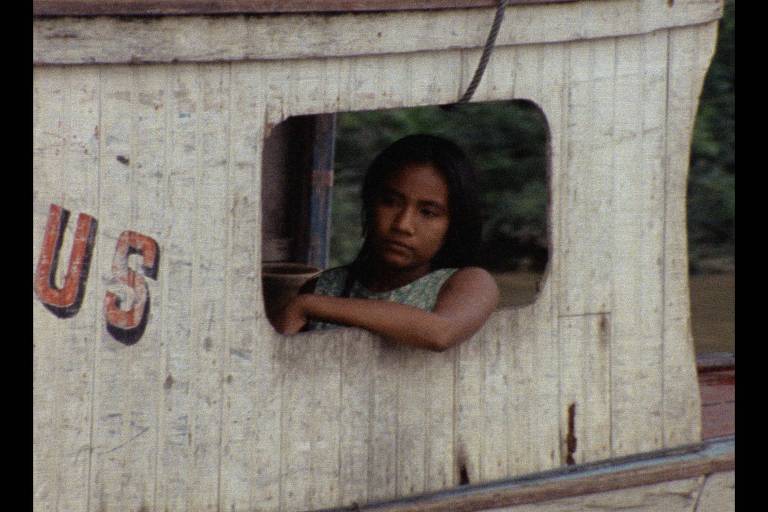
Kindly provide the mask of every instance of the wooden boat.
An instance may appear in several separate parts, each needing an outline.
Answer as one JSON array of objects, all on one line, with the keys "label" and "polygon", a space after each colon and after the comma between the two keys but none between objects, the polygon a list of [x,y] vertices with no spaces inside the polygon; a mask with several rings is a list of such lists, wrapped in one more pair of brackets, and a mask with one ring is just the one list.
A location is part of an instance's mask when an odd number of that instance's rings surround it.
[{"label": "wooden boat", "polygon": [[[292,0],[279,3],[265,0],[35,0],[33,29],[34,227],[34,377],[33,466],[35,510],[71,511],[286,511],[365,507],[374,510],[581,510],[589,506],[646,510],[732,510],[733,438],[702,443],[701,404],[689,315],[685,204],[691,133],[702,82],[714,48],[721,0],[519,0],[510,3],[473,103],[525,99],[541,107],[550,128],[549,264],[535,303],[499,310],[473,339],[441,354],[429,354],[397,347],[355,328],[286,338],[274,332],[266,317],[260,279],[262,261],[286,256],[310,264],[319,250],[311,235],[324,232],[322,213],[332,179],[323,135],[334,112],[451,104],[461,97],[476,70],[497,8],[493,0]],[[283,177],[292,123],[307,133],[308,165],[297,174],[311,195],[288,194],[285,205],[276,207]],[[269,226],[292,225],[280,217],[288,210],[307,214],[289,239]]]}]

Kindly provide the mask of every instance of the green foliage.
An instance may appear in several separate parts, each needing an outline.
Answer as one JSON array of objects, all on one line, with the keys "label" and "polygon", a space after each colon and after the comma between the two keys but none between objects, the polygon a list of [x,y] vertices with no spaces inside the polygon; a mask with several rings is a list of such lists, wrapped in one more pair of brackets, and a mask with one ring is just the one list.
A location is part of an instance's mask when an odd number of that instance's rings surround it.
[{"label": "green foliage", "polygon": [[[360,245],[360,213],[359,190],[366,167],[374,156],[392,142],[410,133],[428,133],[446,137],[458,143],[465,151],[477,169],[484,215],[484,239],[488,241],[518,237],[523,230],[529,239],[541,244],[546,244],[546,150],[548,130],[542,112],[529,101],[504,102],[462,105],[449,111],[436,107],[339,114],[337,127],[336,170],[332,223],[334,227],[331,242],[331,264],[336,265],[352,260]],[[505,260],[489,259],[487,265],[508,268],[517,266],[525,255],[522,249],[512,256],[504,255]]]},{"label": "green foliage", "polygon": [[727,268],[733,266],[733,253],[735,245],[735,104],[735,0],[726,0],[723,17],[720,22],[717,48],[704,84],[693,135],[688,193],[688,225],[690,264],[692,272],[708,269]]}]

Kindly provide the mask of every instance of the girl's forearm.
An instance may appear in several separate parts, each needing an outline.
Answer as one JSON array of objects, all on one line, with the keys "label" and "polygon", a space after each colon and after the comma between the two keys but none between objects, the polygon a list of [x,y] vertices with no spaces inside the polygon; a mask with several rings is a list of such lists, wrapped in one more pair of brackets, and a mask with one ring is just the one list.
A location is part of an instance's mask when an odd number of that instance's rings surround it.
[{"label": "girl's forearm", "polygon": [[299,296],[301,307],[307,317],[318,320],[364,328],[394,341],[416,347],[437,351],[442,351],[459,342],[461,334],[450,319],[435,313],[425,311],[415,307],[381,300],[346,298],[308,294]]}]

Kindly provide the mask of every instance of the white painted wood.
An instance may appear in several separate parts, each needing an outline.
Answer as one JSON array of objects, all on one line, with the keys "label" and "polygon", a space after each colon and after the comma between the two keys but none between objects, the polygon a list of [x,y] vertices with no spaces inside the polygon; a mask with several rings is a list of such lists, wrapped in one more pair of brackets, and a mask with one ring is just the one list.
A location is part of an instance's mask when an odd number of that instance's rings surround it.
[{"label": "white painted wood", "polygon": [[483,344],[483,360],[484,402],[483,419],[484,427],[481,457],[481,481],[498,480],[508,474],[508,422],[494,420],[494,418],[511,418],[507,397],[510,391],[508,385],[511,375],[510,346],[504,335],[507,330],[501,331],[502,324],[496,323],[492,326],[496,331],[487,332],[485,335],[489,341]]},{"label": "white painted wood", "polygon": [[426,373],[426,360],[430,355],[425,351],[399,351],[398,385],[396,457],[397,495],[403,496],[423,493],[425,489],[426,426],[427,420],[428,396]]},{"label": "white painted wood", "polygon": [[226,180],[227,232],[227,248],[223,265],[225,269],[225,340],[223,372],[222,445],[219,507],[223,509],[249,509],[278,510],[280,495],[280,448],[281,374],[273,331],[264,320],[258,265],[260,261],[260,174],[265,102],[265,82],[263,73],[249,66],[232,64],[230,70],[230,87],[227,107],[229,115],[226,126],[229,152]]},{"label": "white painted wood", "polygon": [[[477,335],[456,348],[457,354],[455,392],[457,402],[454,414],[455,433],[454,440],[455,458],[457,469],[466,475],[465,483],[476,483],[483,480],[482,472],[485,435],[485,402],[487,397],[484,384],[485,368],[485,359],[483,355],[482,336]],[[494,329],[494,319],[488,321],[482,331]],[[516,339],[510,334],[509,339]]]},{"label": "white painted wood", "polygon": [[[36,507],[47,510],[55,510],[57,497],[57,473],[61,471],[57,452],[61,445],[56,437],[58,432],[54,425],[58,415],[56,385],[46,385],[46,381],[56,374],[55,338],[46,336],[59,328],[62,321],[50,313],[37,299],[33,304],[33,395],[33,500]],[[61,93],[62,81],[57,75],[34,72],[33,77],[33,97],[37,99],[33,107],[33,135],[36,142],[33,155],[33,224],[35,228],[33,234],[33,250],[36,257],[31,272],[35,273],[42,245],[50,202],[61,202],[62,190],[52,186],[59,166],[56,157],[59,153],[61,144],[57,128],[62,102]]]},{"label": "white painted wood", "polygon": [[[154,507],[159,395],[163,380],[160,371],[160,323],[152,320],[162,318],[162,299],[157,281],[146,279],[150,298],[150,317],[144,337],[154,341],[129,345],[120,342],[107,332],[103,315],[99,324],[100,341],[97,345],[91,470],[90,505],[93,509]],[[163,167],[163,138],[164,116],[162,98],[164,87],[164,71],[159,68],[123,68],[101,74],[100,120],[99,227],[98,240],[104,249],[91,276],[103,282],[99,289],[98,300],[103,302],[106,289],[124,290],[123,286],[112,283],[112,259],[118,237],[123,230],[131,230],[162,240],[162,231],[155,228],[153,217],[163,215],[159,204],[150,198],[162,195],[155,187],[159,176],[155,166]],[[128,261],[137,267],[136,260]]]},{"label": "white painted wood", "polygon": [[[653,113],[658,107],[660,97],[646,95],[646,85],[660,79],[663,87],[664,76],[658,77],[646,64],[659,52],[664,53],[664,45],[653,44],[653,36],[621,39],[616,47],[615,109],[622,114],[616,116],[613,136],[615,175],[613,198],[617,206],[614,212],[615,231],[613,251],[616,256],[613,283],[614,308],[613,317],[611,400],[612,404],[612,447],[614,455],[624,455],[663,448],[663,435],[661,417],[661,308],[663,284],[660,262],[662,258],[663,222],[657,212],[663,209],[663,168],[648,161],[663,154],[663,147],[653,147],[647,143],[648,133],[644,124],[647,112]],[[648,397],[640,402],[635,401],[638,396]],[[653,125],[647,129],[652,133]]]},{"label": "white painted wood", "polygon": [[[194,65],[167,69],[166,138],[167,171],[164,187],[164,213],[167,218],[168,232],[168,246],[161,272],[169,277],[164,280],[165,312],[169,320],[164,323],[162,337],[164,341],[161,358],[166,376],[163,385],[159,432],[158,477],[155,503],[158,508],[179,509],[185,508],[212,509],[212,503],[204,498],[199,502],[195,497],[201,493],[194,476],[188,477],[187,468],[195,467],[195,450],[200,446],[195,430],[196,393],[199,370],[196,363],[203,349],[197,341],[197,324],[188,320],[195,317],[199,302],[198,297],[187,292],[194,278],[196,257],[195,236],[197,171],[200,146],[198,127],[204,110],[196,70]],[[215,485],[207,488],[208,492],[215,490]]]},{"label": "white painted wood", "polygon": [[[163,62],[249,60],[275,60],[382,55],[461,48],[483,48],[494,13],[493,8],[413,12],[261,16],[204,16],[137,18],[92,17],[36,18],[33,25],[33,61],[38,64]],[[509,6],[496,42],[497,46],[552,43],[650,33],[655,31],[714,21],[720,17],[722,9],[720,0],[676,0],[672,6],[660,0],[600,0],[589,2],[571,2],[562,4]]]},{"label": "white painted wood", "polygon": [[339,499],[341,503],[368,502],[369,466],[373,447],[370,438],[373,411],[371,406],[374,394],[373,382],[374,355],[375,357],[374,341],[363,331],[355,329],[346,329],[342,333],[341,388],[340,398],[342,406],[339,419],[340,446],[339,453]]},{"label": "white painted wood", "polygon": [[228,132],[225,127],[229,118],[230,73],[227,66],[207,65],[196,67],[195,81],[188,85],[191,92],[197,89],[196,98],[196,165],[194,208],[187,218],[194,230],[191,289],[200,291],[192,298],[192,310],[191,335],[189,342],[190,365],[195,369],[195,380],[191,382],[193,397],[192,408],[188,413],[191,419],[192,446],[187,474],[187,509],[218,510],[221,473],[221,435],[224,427],[221,421],[224,353],[225,346],[224,297],[226,292],[225,271],[221,262],[226,260],[226,225],[227,217],[226,188],[221,186],[229,164]]},{"label": "white painted wood", "polygon": [[[560,406],[561,458],[563,463],[577,464],[610,458],[611,454],[610,365],[612,351],[611,340],[611,317],[608,313],[571,316],[561,316],[559,320],[560,360],[562,365]],[[575,440],[574,446],[568,447],[569,433]]]},{"label": "white painted wood", "polygon": [[[559,347],[556,293],[558,289],[557,276],[561,273],[559,252],[561,248],[559,221],[553,206],[560,203],[561,180],[565,179],[561,170],[565,167],[564,135],[568,120],[567,103],[568,49],[564,44],[553,47],[538,45],[534,47],[522,47],[517,64],[518,70],[535,69],[533,85],[523,97],[531,98],[543,111],[550,129],[549,199],[548,224],[550,243],[549,266],[541,280],[541,290],[535,303],[519,310],[515,321],[520,326],[510,339],[517,340],[513,361],[519,361],[519,367],[528,370],[520,375],[518,370],[513,373],[518,384],[512,390],[519,412],[515,421],[509,421],[512,425],[522,420],[527,425],[523,435],[510,435],[508,442],[510,447],[525,446],[528,452],[523,465],[510,465],[510,473],[516,475],[557,467],[561,461],[559,437],[559,423],[551,420],[560,416],[562,408],[559,394],[561,365]],[[516,80],[516,90],[526,74],[520,71]],[[521,57],[530,54],[526,59]]]},{"label": "white painted wood", "polygon": [[[156,66],[135,69],[132,79],[132,113],[130,131],[131,154],[125,155],[130,161],[131,182],[130,201],[132,230],[158,240],[167,239],[166,252],[161,249],[158,275],[171,275],[189,259],[190,247],[187,240],[179,241],[177,232],[171,232],[172,220],[168,218],[169,209],[162,206],[170,194],[167,187],[169,160],[173,155],[169,152],[168,129],[168,68]],[[146,508],[156,508],[157,488],[161,445],[170,449],[179,438],[161,440],[162,433],[175,429],[183,438],[187,433],[186,415],[183,407],[178,407],[170,414],[166,415],[163,409],[167,397],[164,392],[175,365],[169,353],[162,353],[171,342],[168,338],[169,331],[179,335],[178,326],[168,314],[168,308],[184,307],[184,301],[170,301],[166,293],[173,291],[170,278],[161,283],[145,276],[149,297],[148,319],[143,336],[149,343],[131,345],[135,350],[123,352],[124,362],[129,364],[134,354],[151,362],[156,379],[143,380],[140,375],[135,375],[129,384],[131,417],[137,417],[136,427],[147,429],[146,434],[140,435],[141,442],[131,441],[124,447],[137,457],[136,474],[130,475],[136,490],[133,499],[142,500]],[[177,322],[183,322],[184,313],[176,313]],[[184,354],[170,348],[178,358]],[[138,256],[135,271],[140,272]],[[182,212],[184,207],[179,206],[175,211]]]},{"label": "white painted wood", "polygon": [[[612,309],[611,281],[613,266],[612,238],[614,234],[613,183],[615,175],[612,151],[613,105],[605,99],[613,96],[614,79],[612,75],[615,40],[603,40],[599,42],[576,42],[569,45],[567,104],[568,113],[564,149],[567,161],[564,170],[568,178],[563,180],[558,211],[563,219],[558,219],[560,252],[559,307],[560,314],[567,315],[604,312]],[[610,77],[606,88],[605,73]]]},{"label": "white painted wood", "polygon": [[695,370],[686,362],[695,356],[690,320],[690,301],[688,287],[688,270],[686,224],[686,197],[691,134],[707,64],[714,51],[716,23],[669,33],[669,86],[667,99],[666,148],[665,218],[664,277],[664,345],[663,350],[664,372],[664,407],[663,412],[665,443],[671,445],[684,443],[701,437],[700,395],[686,390],[698,385]]},{"label": "white painted wood", "polygon": [[[38,303],[33,311],[34,318],[42,321],[42,331],[34,331],[34,379],[36,383],[49,382],[50,388],[36,386],[35,398],[41,401],[41,406],[35,408],[34,447],[52,443],[35,454],[35,480],[48,481],[37,496],[52,509],[83,509],[87,507],[91,426],[94,340],[96,327],[100,318],[100,305],[95,294],[85,294],[77,314],[69,318],[56,318]],[[35,210],[35,255],[39,252],[50,204],[56,204],[68,210],[70,215],[59,254],[56,285],[61,287],[69,264],[74,234],[80,213],[98,217],[98,196],[88,193],[98,187],[98,143],[94,131],[98,124],[98,69],[81,69],[83,81],[75,80],[71,70],[57,70],[52,77],[35,73],[34,92],[42,100],[34,116],[35,136],[41,139],[40,149],[34,154],[35,168],[35,187],[39,206]],[[45,181],[58,173],[61,168],[67,169],[68,189],[62,190]],[[43,424],[52,430],[53,438],[37,429]],[[84,282],[85,289],[93,289],[95,278]],[[61,332],[57,338],[45,337],[46,332]],[[44,477],[36,471],[42,471],[49,476]]]},{"label": "white painted wood", "polygon": [[398,440],[398,388],[400,376],[399,368],[401,348],[378,340],[374,346],[374,363],[371,374],[372,385],[371,408],[371,421],[369,429],[368,487],[367,494],[369,502],[385,499],[391,496],[397,496]]},{"label": "white painted wood", "polygon": [[715,473],[706,477],[704,484],[699,496],[698,503],[694,512],[729,512],[735,510],[735,471]]},{"label": "white painted wood", "polygon": [[326,503],[339,503],[339,467],[340,437],[339,420],[342,408],[341,393],[342,342],[338,336],[329,336],[327,340],[318,343],[306,352],[314,357],[312,364],[314,375],[308,382],[312,392],[313,402],[310,408],[313,412],[312,419],[309,426],[310,456],[310,496],[305,508],[312,509],[322,508]]},{"label": "white painted wood", "polygon": [[[296,35],[328,38],[323,59],[262,61],[271,50],[244,62],[170,65],[36,66],[34,74],[33,249],[38,256],[50,202],[71,210],[69,237],[80,210],[95,216],[100,224],[83,310],[73,318],[57,319],[35,299],[33,468],[35,507],[42,510],[299,510],[363,503],[453,487],[460,482],[462,465],[471,484],[554,468],[565,462],[568,404],[576,403],[577,463],[698,440],[699,405],[688,317],[684,203],[689,140],[697,98],[715,40],[715,24],[591,40],[596,33],[614,35],[664,19],[694,24],[720,12],[718,2],[643,1],[622,12],[623,1],[523,8],[505,29],[473,102],[527,98],[541,107],[550,126],[550,265],[535,304],[496,313],[478,334],[461,346],[438,355],[397,347],[360,330],[344,330],[286,338],[277,335],[264,317],[260,284],[263,138],[270,128],[291,115],[447,103],[463,92],[479,57],[471,27],[487,20],[487,10],[433,17],[370,14],[353,20],[379,22],[385,42],[396,20],[425,28],[418,39],[402,38],[394,54],[378,55],[372,45],[355,47],[365,56],[335,58],[332,51],[363,30],[344,16],[327,16],[325,28],[301,22],[269,46],[282,52]],[[157,280],[148,279],[152,311],[144,336],[134,345],[123,345],[106,332],[102,306],[118,235],[128,228],[155,238],[162,253]],[[520,44],[512,28],[554,27],[566,12],[589,22],[565,44]],[[233,37],[249,23],[243,49],[270,31],[258,20],[233,19]],[[688,504],[685,493],[671,484],[649,493]],[[70,30],[74,22],[111,24],[111,20],[65,20],[55,30]],[[201,20],[188,17],[185,33],[189,41]],[[222,59],[222,46],[209,39],[211,58]],[[59,273],[66,263],[70,242],[65,237]],[[304,17],[272,18],[277,26]],[[613,498],[599,498],[594,505],[609,507]],[[435,43],[428,35],[445,32]]]},{"label": "white painted wood", "polygon": [[454,428],[453,421],[446,421],[446,417],[453,419],[455,403],[454,374],[456,352],[454,350],[441,353],[429,354],[425,359],[425,383],[426,401],[425,405],[424,472],[425,476],[424,487],[425,492],[453,487],[458,482],[453,447]]}]

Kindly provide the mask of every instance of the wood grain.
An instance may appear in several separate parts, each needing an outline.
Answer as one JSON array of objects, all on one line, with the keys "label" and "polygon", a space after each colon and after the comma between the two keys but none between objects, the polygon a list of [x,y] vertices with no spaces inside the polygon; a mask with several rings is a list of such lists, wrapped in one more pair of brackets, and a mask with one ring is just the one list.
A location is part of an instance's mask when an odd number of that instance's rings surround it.
[{"label": "wood grain", "polygon": [[[462,48],[480,50],[485,44],[492,21],[492,9],[453,10],[321,15],[289,14],[276,16],[174,17],[85,17],[35,18],[33,24],[33,62],[37,64],[186,62],[214,62],[249,60],[324,59],[329,57],[387,55]],[[522,5],[509,7],[495,44],[497,48],[514,45],[554,43],[642,34],[714,21],[722,15],[721,0],[677,0],[672,6],[652,0],[595,0],[541,5]],[[463,73],[471,76],[477,64],[476,58]]]},{"label": "wood grain", "polygon": [[664,400],[663,419],[666,444],[671,445],[685,442],[701,436],[700,403],[699,395],[685,392],[696,380],[696,370],[684,362],[695,356],[690,317],[685,201],[688,179],[688,166],[690,151],[690,135],[684,135],[692,130],[706,69],[700,65],[709,61],[714,51],[716,24],[670,32],[669,37],[669,86],[667,94],[666,149],[665,213],[664,282],[665,297],[664,306]]},{"label": "wood grain", "polygon": [[[151,15],[228,14],[272,14],[285,13],[394,11],[413,10],[432,10],[495,7],[498,3],[494,0],[279,0],[110,0],[106,1],[88,0],[33,0],[33,14],[37,16],[112,15]],[[578,0],[509,0],[509,4],[536,4],[573,2]]]}]

